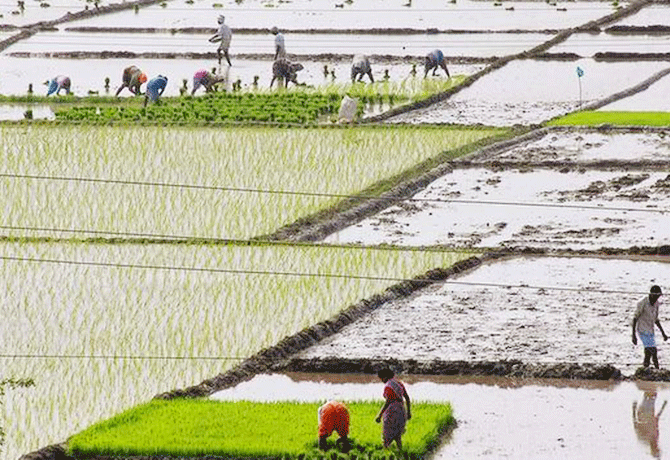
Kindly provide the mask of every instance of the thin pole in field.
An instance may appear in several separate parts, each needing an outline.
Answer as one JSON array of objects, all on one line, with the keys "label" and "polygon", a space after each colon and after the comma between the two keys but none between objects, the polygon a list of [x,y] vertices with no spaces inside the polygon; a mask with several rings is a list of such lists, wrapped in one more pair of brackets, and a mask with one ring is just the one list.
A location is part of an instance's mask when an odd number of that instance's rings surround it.
[{"label": "thin pole in field", "polygon": [[584,74],[584,70],[581,67],[577,66],[576,72],[577,72],[579,87],[579,107],[580,111],[582,107],[582,90],[581,79]]}]

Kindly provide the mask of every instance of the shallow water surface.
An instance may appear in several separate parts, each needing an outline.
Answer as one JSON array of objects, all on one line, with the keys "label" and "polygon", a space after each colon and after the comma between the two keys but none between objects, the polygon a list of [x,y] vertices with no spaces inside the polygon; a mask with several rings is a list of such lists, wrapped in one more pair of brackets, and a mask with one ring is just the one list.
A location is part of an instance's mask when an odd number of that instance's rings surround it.
[{"label": "shallow water surface", "polygon": [[444,245],[455,247],[517,247],[560,248],[596,250],[605,247],[628,248],[634,246],[655,246],[670,238],[665,210],[670,206],[670,193],[665,185],[668,172],[628,173],[623,165],[620,171],[536,169],[521,167],[500,171],[484,168],[456,169],[434,181],[410,199],[393,206],[327,237],[325,241],[331,243],[385,244],[419,246]]},{"label": "shallow water surface", "polygon": [[583,57],[592,57],[599,52],[632,53],[667,53],[670,49],[670,35],[641,35],[634,35],[630,34],[620,35],[616,35],[604,33],[596,34],[578,33],[570,36],[566,41],[551,48],[548,52],[557,53],[574,53]]},{"label": "shallow water surface", "polygon": [[[437,450],[434,458],[498,459],[503,458],[526,459],[583,458],[620,459],[670,458],[670,416],[665,410],[670,394],[670,384],[647,382],[607,382],[560,380],[521,380],[491,377],[464,378],[460,377],[401,376],[412,399],[417,400],[451,402],[458,425]],[[275,401],[279,400],[324,401],[329,399],[352,400],[380,400],[383,384],[373,375],[274,374],[256,376],[253,380],[214,394],[213,399],[234,400]],[[352,434],[355,438],[356,424],[375,422],[352,420]],[[406,429],[411,430],[411,419]]]},{"label": "shallow water surface", "polygon": [[26,118],[26,113],[28,110],[32,111],[32,119],[44,119],[53,120],[55,116],[51,107],[43,105],[31,105],[9,104],[0,104],[0,120],[21,120]]},{"label": "shallow water surface", "polygon": [[498,6],[489,1],[459,0],[453,3],[445,0],[424,0],[412,3],[405,0],[357,0],[351,3],[320,0],[295,0],[288,2],[273,0],[248,0],[238,3],[233,0],[219,2],[224,8],[213,8],[212,3],[200,0],[190,6],[181,2],[168,2],[166,7],[156,5],[141,9],[137,15],[133,10],[74,22],[73,25],[177,28],[182,27],[215,27],[218,14],[226,14],[226,21],[234,31],[236,27],[270,28],[274,26],[287,30],[304,29],[398,28],[453,30],[531,30],[560,29],[576,26],[614,12],[615,8],[607,2],[559,2],[552,4],[541,2],[510,1]]},{"label": "shallow water surface", "polygon": [[[381,33],[377,34],[320,34],[286,33],[285,38],[288,53],[299,56],[324,54],[351,55],[359,54],[403,57],[414,56],[420,59],[435,48],[441,49],[445,56],[461,56],[483,58],[502,57],[530,49],[548,40],[552,35],[533,33],[495,33],[430,34],[394,35]],[[54,32],[40,32],[11,46],[5,53],[31,53],[38,56],[47,53],[120,51],[136,53],[198,53],[215,52],[218,45],[207,42],[210,34],[136,33],[58,31]],[[243,34],[235,36],[230,48],[230,55],[262,53],[270,55],[274,53],[273,35],[268,34]]]},{"label": "shallow water surface", "polygon": [[[253,89],[254,78],[258,76],[258,89],[267,90],[270,86],[272,74],[272,61],[231,58],[233,66],[218,68],[216,60],[182,59],[72,59],[44,58],[23,58],[0,55],[0,94],[11,95],[23,95],[27,93],[28,85],[32,83],[35,94],[46,95],[47,88],[44,83],[59,74],[69,75],[72,81],[72,92],[78,96],[86,96],[90,90],[102,95],[114,94],[121,82],[123,69],[130,65],[136,65],[151,77],[162,74],[168,77],[168,83],[164,96],[178,96],[185,79],[190,93],[193,75],[198,69],[216,70],[228,76],[227,87],[230,91],[233,82],[240,80],[244,89]],[[350,83],[350,62],[301,61],[305,68],[298,75],[298,82],[314,86],[333,84]],[[378,63],[373,60],[371,64],[375,81],[382,81],[387,70],[391,82],[398,82],[423,79],[422,74],[412,78],[412,61],[404,64]],[[452,76],[472,74],[482,69],[483,65],[465,65],[449,65]],[[330,73],[324,76],[324,65],[336,75],[334,80]],[[128,90],[124,89],[120,97],[132,97]],[[105,78],[110,78],[109,93],[105,88]],[[446,78],[443,74],[431,78]],[[204,94],[202,89],[195,95]],[[277,88],[276,81],[273,88]],[[143,84],[142,91],[146,90]]]},{"label": "shallow water surface", "polygon": [[[483,77],[470,86],[449,99],[426,108],[413,111],[391,118],[389,122],[420,123],[431,123],[482,124],[491,126],[532,125],[571,112],[586,104],[596,101],[633,86],[669,66],[666,62],[620,62],[608,63],[595,61],[591,59],[581,59],[573,62],[555,61],[515,60]],[[584,74],[580,79],[576,73],[577,66],[584,70]]]},{"label": "shallow water surface", "polygon": [[[624,375],[632,375],[641,363],[643,352],[641,345],[633,346],[631,338],[631,323],[636,303],[643,298],[653,284],[664,286],[664,280],[670,279],[670,264],[657,261],[632,260],[589,257],[544,257],[518,257],[487,263],[458,276],[425,288],[405,298],[392,301],[345,327],[338,333],[297,354],[297,358],[412,359],[422,362],[436,359],[446,361],[462,360],[475,361],[519,360],[525,363],[579,363],[610,364],[621,370]],[[670,361],[670,346],[658,339],[660,365],[667,368]],[[659,320],[665,325],[670,318],[670,308],[664,304],[660,307]]]}]

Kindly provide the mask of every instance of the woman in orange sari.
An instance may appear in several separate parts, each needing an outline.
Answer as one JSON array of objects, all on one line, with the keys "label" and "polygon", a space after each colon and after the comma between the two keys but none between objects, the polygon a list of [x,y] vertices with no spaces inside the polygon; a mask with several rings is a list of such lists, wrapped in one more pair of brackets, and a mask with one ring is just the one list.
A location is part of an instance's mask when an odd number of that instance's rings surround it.
[{"label": "woman in orange sari", "polygon": [[[378,376],[385,385],[383,395],[385,399],[385,403],[376,418],[377,423],[383,420],[383,432],[382,436],[384,448],[388,448],[395,439],[398,449],[402,449],[402,444],[401,437],[405,430],[406,421],[411,418],[411,414],[410,399],[402,382],[394,378],[394,372],[388,368],[384,368],[378,372]],[[406,402],[407,410],[405,411],[403,400]]]}]

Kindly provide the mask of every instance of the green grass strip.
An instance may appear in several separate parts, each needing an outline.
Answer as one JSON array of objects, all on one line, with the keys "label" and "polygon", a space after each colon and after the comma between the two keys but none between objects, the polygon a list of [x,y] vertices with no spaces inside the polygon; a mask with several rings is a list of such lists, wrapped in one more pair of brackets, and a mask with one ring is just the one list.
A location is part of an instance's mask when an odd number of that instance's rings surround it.
[{"label": "green grass strip", "polygon": [[584,111],[570,114],[547,123],[550,126],[595,126],[605,124],[619,126],[666,126],[670,125],[670,112],[632,112]]},{"label": "green grass strip", "polygon": [[[323,455],[317,448],[317,411],[320,403],[277,402],[265,403],[243,401],[225,402],[202,399],[181,399],[169,401],[154,400],[88,428],[68,440],[69,454],[78,456],[99,455],[128,456],[132,455],[195,456],[215,455],[225,458],[318,458]],[[408,423],[403,440],[403,458],[418,459],[437,446],[440,436],[454,421],[450,404],[417,403],[412,406],[413,417]],[[381,425],[373,421],[382,404],[375,402],[346,402],[350,412],[350,437],[354,442],[355,448],[347,455],[330,451],[327,458],[367,459],[392,458],[381,446]],[[337,435],[331,436],[331,446]]]}]

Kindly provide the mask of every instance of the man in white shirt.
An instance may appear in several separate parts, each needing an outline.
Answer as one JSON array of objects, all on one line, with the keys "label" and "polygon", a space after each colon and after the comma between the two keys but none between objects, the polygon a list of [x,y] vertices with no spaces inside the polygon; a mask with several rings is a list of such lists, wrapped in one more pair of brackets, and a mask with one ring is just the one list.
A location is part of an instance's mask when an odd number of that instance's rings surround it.
[{"label": "man in white shirt", "polygon": [[218,32],[208,40],[212,43],[220,42],[218,49],[217,47],[218,62],[220,66],[222,59],[222,53],[226,59],[229,66],[232,66],[229,56],[228,52],[230,45],[232,37],[232,32],[229,26],[224,23],[225,19],[224,15],[220,15],[217,21],[220,26]]},{"label": "man in white shirt", "polygon": [[275,51],[274,60],[285,58],[286,54],[284,38],[283,34],[279,31],[276,26],[271,29],[271,31],[275,36]]},{"label": "man in white shirt", "polygon": [[639,335],[644,347],[644,357],[643,366],[648,367],[651,360],[657,369],[659,368],[654,333],[654,326],[657,325],[662,334],[664,341],[668,341],[668,337],[665,333],[658,318],[659,300],[662,294],[661,288],[656,285],[651,287],[649,295],[638,302],[632,324],[632,343],[637,346],[637,335]]}]

